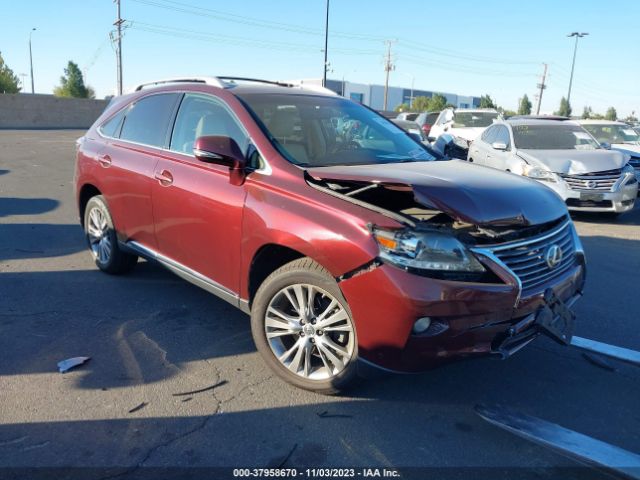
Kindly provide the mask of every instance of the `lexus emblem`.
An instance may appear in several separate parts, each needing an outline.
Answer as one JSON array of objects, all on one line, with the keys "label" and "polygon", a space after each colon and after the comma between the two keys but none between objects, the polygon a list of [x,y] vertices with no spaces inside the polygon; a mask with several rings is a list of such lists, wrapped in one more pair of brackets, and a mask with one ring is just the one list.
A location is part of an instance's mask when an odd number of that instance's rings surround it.
[{"label": "lexus emblem", "polygon": [[586,182],[586,186],[590,189],[594,189],[598,186],[597,185],[596,181],[592,180],[590,180]]},{"label": "lexus emblem", "polygon": [[557,245],[555,244],[550,246],[547,250],[545,254],[545,260],[550,269],[554,268],[562,261],[563,255],[563,250]]}]

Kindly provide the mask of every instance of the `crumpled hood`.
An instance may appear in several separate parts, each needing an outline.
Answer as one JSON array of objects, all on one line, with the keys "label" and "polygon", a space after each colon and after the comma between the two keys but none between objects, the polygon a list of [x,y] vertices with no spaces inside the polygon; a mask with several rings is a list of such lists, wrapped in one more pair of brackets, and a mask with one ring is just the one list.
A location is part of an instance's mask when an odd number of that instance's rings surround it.
[{"label": "crumpled hood", "polygon": [[505,172],[456,160],[449,161],[419,162],[388,164],[320,167],[307,170],[308,174],[315,179],[358,181],[394,185],[409,185],[413,190],[416,201],[428,208],[435,208],[461,221],[478,225],[509,225],[535,225],[555,220],[566,213],[565,204],[555,192],[535,181]]},{"label": "crumpled hood", "polygon": [[627,144],[622,143],[622,144],[611,144],[612,149],[614,149],[630,156],[636,157],[640,157],[640,144]]},{"label": "crumpled hood", "polygon": [[545,167],[552,172],[563,174],[581,174],[605,171],[622,168],[628,162],[628,156],[621,152],[613,150],[598,149],[594,150],[531,150],[519,149],[516,154],[532,165]]},{"label": "crumpled hood", "polygon": [[471,127],[457,128],[453,127],[448,129],[447,133],[451,134],[453,136],[462,138],[468,141],[472,141],[476,139],[487,127]]}]

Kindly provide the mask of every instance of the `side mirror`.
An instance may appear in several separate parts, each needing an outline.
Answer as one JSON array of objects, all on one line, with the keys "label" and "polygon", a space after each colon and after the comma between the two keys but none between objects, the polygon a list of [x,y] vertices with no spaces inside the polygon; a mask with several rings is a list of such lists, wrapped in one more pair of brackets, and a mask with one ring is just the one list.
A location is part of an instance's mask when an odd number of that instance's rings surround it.
[{"label": "side mirror", "polygon": [[501,142],[495,142],[491,145],[493,149],[501,151],[505,151],[507,150],[507,146],[505,143]]},{"label": "side mirror", "polygon": [[601,142],[600,145],[601,148],[609,150],[611,149],[611,144],[607,142]]},{"label": "side mirror", "polygon": [[234,139],[226,136],[201,136],[196,139],[193,150],[194,156],[201,162],[221,165],[229,167],[230,173],[230,183],[236,185],[240,185],[244,182],[246,160],[240,148]]},{"label": "side mirror", "polygon": [[408,134],[411,138],[417,142],[422,143],[423,139],[422,138],[419,134],[410,132]]}]

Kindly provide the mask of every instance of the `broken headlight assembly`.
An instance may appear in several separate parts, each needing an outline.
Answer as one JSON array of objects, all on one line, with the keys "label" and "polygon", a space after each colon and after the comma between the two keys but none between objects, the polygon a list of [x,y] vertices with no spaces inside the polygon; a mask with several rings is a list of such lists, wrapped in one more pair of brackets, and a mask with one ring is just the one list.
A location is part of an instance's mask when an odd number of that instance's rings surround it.
[{"label": "broken headlight assembly", "polygon": [[543,181],[553,182],[557,182],[557,175],[554,173],[545,169],[535,166],[529,165],[525,165],[523,171],[523,175],[536,180]]},{"label": "broken headlight assembly", "polygon": [[372,233],[380,248],[380,259],[384,261],[405,269],[417,271],[417,273],[438,272],[437,277],[447,278],[450,276],[441,274],[451,272],[455,278],[457,273],[465,273],[480,274],[485,272],[485,268],[461,242],[451,235],[438,232],[424,232],[407,229],[399,230],[390,230],[374,228]]}]

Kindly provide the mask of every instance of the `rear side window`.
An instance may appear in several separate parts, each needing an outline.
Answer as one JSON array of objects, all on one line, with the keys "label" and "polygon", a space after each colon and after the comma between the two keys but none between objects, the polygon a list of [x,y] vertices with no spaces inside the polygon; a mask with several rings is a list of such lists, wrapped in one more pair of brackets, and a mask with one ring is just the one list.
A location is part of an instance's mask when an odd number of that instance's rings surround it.
[{"label": "rear side window", "polygon": [[125,113],[126,109],[123,109],[110,119],[99,127],[99,130],[101,134],[107,137],[116,138],[119,136],[120,129]]},{"label": "rear side window", "polygon": [[120,136],[121,139],[147,145],[161,148],[165,146],[168,128],[178,94],[172,93],[168,94],[158,94],[149,96],[141,99],[134,103],[128,110],[125,117]]}]

